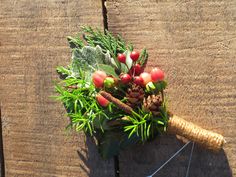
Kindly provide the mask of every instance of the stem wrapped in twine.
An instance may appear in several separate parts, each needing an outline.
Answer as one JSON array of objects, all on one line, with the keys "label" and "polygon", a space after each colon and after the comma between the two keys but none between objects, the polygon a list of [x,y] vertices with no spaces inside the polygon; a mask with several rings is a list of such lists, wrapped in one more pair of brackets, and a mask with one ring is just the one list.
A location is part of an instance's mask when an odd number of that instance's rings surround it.
[{"label": "stem wrapped in twine", "polygon": [[215,151],[219,151],[223,146],[223,145],[225,142],[225,140],[223,136],[217,133],[207,130],[204,129],[198,126],[179,117],[174,115],[174,116],[169,119],[168,123],[168,127],[167,131],[170,133],[179,135],[207,148]]},{"label": "stem wrapped in twine", "polygon": [[[223,146],[225,142],[225,140],[223,136],[217,133],[207,130],[204,129],[177,116],[173,115],[169,120],[168,123],[168,127],[167,132],[170,133],[174,134],[179,135],[192,141],[197,143],[198,144],[203,146],[208,149],[210,149],[214,151],[219,151]],[[112,102],[127,113],[130,114],[133,112],[133,109],[129,106],[122,102],[118,99],[112,96],[111,94],[101,90],[100,94],[104,97],[111,102]],[[117,125],[114,121],[112,124],[116,124]]]}]

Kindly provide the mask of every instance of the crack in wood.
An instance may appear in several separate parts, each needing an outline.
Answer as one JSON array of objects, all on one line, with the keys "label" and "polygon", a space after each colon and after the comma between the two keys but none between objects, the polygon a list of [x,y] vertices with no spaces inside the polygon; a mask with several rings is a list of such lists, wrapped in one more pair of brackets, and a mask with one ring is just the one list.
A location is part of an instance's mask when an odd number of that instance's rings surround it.
[{"label": "crack in wood", "polygon": [[102,8],[103,20],[104,30],[105,34],[107,29],[108,31],[108,24],[107,15],[106,0],[102,0]]},{"label": "crack in wood", "polygon": [[1,177],[5,177],[5,164],[4,159],[3,144],[3,137],[2,133],[3,135],[2,130],[2,119],[1,108],[1,104],[0,106],[0,165],[1,165],[0,169]]}]

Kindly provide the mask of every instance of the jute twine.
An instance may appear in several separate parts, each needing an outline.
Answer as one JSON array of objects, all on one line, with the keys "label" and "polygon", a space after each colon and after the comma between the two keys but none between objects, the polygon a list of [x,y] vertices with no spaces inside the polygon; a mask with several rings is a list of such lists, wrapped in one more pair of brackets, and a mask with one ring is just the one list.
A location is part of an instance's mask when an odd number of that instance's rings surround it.
[{"label": "jute twine", "polygon": [[207,130],[204,129],[200,127],[177,116],[174,115],[169,119],[168,124],[168,132],[171,133],[179,135],[198,144],[214,151],[219,151],[222,147],[225,142],[225,140],[223,136],[217,133]]}]

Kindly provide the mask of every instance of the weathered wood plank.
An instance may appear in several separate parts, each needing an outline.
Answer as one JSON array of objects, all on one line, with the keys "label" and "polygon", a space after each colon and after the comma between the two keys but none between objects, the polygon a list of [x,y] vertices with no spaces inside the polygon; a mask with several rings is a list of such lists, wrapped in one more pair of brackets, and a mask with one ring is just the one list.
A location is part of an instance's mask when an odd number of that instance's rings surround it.
[{"label": "weathered wood plank", "polygon": [[[2,105],[3,123],[4,146],[6,165],[6,176],[51,176],[95,176],[95,174],[102,176],[111,176],[113,173],[112,163],[104,162],[100,162],[97,151],[94,147],[90,147],[87,152],[83,134],[68,134],[64,132],[64,128],[68,122],[65,118],[65,112],[63,106],[49,97],[54,94],[53,81],[57,78],[55,68],[58,65],[65,65],[69,63],[70,57],[70,51],[67,44],[66,35],[74,35],[78,32],[80,25],[86,24],[103,27],[102,8],[101,1],[91,0],[74,0],[70,1],[66,0],[49,0],[45,1],[39,0],[34,1],[26,0],[11,1],[7,0],[0,0],[0,59],[1,63],[0,68],[0,97]],[[80,155],[85,155],[85,160],[76,154],[78,149]],[[92,146],[90,142],[88,146]]]},{"label": "weathered wood plank", "polygon": [[[190,176],[225,177],[236,176],[236,123],[235,119],[236,115],[236,62],[235,58],[236,50],[236,0],[225,1],[221,0],[217,1],[198,1],[148,0],[142,0],[138,1],[132,0],[108,0],[107,4],[108,18],[108,29],[116,34],[120,34],[127,40],[133,42],[139,50],[143,47],[147,47],[150,55],[150,60],[148,64],[149,69],[155,66],[159,66],[165,70],[169,84],[168,94],[170,110],[175,113],[204,127],[223,134],[228,142],[224,148],[224,152],[216,154],[197,148],[194,153]],[[130,176],[141,177],[149,174],[182,145],[173,138],[167,137],[155,142],[151,143],[144,147],[138,147],[125,152],[121,156],[121,172],[122,176]],[[160,172],[159,176],[166,176],[171,177],[184,176],[186,168],[188,155],[186,150],[184,155],[179,157],[167,167]]]}]

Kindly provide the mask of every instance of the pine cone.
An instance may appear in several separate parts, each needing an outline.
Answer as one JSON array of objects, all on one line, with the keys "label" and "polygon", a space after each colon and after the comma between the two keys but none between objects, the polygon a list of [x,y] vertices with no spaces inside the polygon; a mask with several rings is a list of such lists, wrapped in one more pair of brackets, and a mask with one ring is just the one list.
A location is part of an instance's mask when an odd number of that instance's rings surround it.
[{"label": "pine cone", "polygon": [[152,112],[154,116],[160,115],[160,110],[159,108],[162,104],[162,100],[160,96],[158,95],[151,95],[146,98],[144,98],[143,102],[143,106],[144,110]]},{"label": "pine cone", "polygon": [[129,88],[126,95],[127,99],[127,105],[132,106],[130,107],[135,107],[139,105],[143,102],[144,96],[145,94],[143,88],[141,86],[134,84],[130,87],[132,88]]}]

